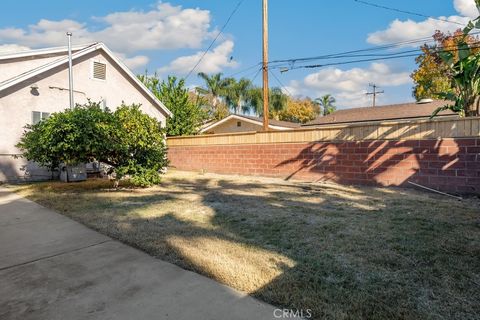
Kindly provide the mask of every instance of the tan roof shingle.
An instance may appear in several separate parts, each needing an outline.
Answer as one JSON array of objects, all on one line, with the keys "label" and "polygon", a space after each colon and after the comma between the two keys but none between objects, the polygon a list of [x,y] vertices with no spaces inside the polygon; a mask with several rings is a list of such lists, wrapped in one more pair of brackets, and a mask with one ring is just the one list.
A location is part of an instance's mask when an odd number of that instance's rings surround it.
[{"label": "tan roof shingle", "polygon": [[[355,108],[339,110],[329,115],[319,117],[312,121],[304,125],[305,126],[335,124],[361,122],[408,119],[419,118],[427,118],[439,107],[441,107],[451,102],[440,100],[436,100],[426,103],[409,103],[372,107]],[[437,115],[442,116],[453,116],[456,114],[449,110],[444,110]]]}]

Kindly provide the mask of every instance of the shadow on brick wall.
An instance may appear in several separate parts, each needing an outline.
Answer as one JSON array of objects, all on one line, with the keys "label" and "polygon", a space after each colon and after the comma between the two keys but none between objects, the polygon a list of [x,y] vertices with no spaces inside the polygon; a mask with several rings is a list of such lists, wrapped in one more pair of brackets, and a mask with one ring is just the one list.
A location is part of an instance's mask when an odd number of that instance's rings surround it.
[{"label": "shadow on brick wall", "polygon": [[[411,137],[417,129],[403,131],[396,141],[348,141],[348,131],[342,131],[332,140],[340,142],[317,142],[309,144],[294,156],[277,164],[275,168],[280,169],[283,173],[286,168],[292,168],[285,179],[316,177],[316,181],[329,180],[341,183],[389,186],[407,186],[409,181],[440,190],[463,193],[480,193],[480,167],[479,158],[480,150],[479,140],[475,139],[414,140],[402,140],[403,137]],[[386,135],[394,133],[391,129]]]}]

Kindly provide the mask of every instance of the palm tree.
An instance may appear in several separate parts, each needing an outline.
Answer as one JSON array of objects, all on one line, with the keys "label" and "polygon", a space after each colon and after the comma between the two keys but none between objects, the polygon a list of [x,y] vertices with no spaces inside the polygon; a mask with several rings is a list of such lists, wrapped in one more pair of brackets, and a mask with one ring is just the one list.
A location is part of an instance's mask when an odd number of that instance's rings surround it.
[{"label": "palm tree", "polygon": [[236,115],[240,110],[244,112],[249,111],[249,105],[250,95],[249,93],[253,86],[252,82],[250,80],[243,78],[238,81],[232,78],[227,80],[228,84],[226,88],[226,92],[225,96],[227,104],[232,108]]},{"label": "palm tree", "polygon": [[212,104],[215,109],[221,101],[221,97],[225,95],[226,89],[228,85],[228,79],[222,79],[222,73],[214,74],[210,76],[202,72],[197,75],[205,81],[205,88],[201,87],[197,87],[196,90],[199,94],[206,95],[210,95],[212,98]]},{"label": "palm tree", "polygon": [[315,99],[315,102],[319,104],[322,109],[324,117],[325,116],[332,113],[336,110],[336,106],[334,105],[336,101],[336,100],[331,94],[327,94],[319,98]]},{"label": "palm tree", "polygon": [[[271,114],[283,110],[286,106],[288,98],[287,97],[280,88],[271,88],[269,91],[269,110]],[[249,98],[249,105],[252,111],[261,116],[263,115],[263,93],[262,88],[257,87],[250,89]]]}]

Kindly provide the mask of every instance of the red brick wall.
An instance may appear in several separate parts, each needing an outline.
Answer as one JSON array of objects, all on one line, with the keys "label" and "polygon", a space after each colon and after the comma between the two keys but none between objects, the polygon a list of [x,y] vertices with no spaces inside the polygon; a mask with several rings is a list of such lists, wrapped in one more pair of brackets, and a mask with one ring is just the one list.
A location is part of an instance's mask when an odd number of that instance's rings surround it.
[{"label": "red brick wall", "polygon": [[437,140],[389,141],[335,142],[267,144],[245,145],[219,145],[171,147],[168,152],[171,166],[182,170],[203,171],[218,173],[283,177],[287,179],[298,179],[311,181],[332,180],[340,183],[389,186],[407,185],[407,180],[440,190],[461,193],[480,193],[480,139],[445,139]]}]

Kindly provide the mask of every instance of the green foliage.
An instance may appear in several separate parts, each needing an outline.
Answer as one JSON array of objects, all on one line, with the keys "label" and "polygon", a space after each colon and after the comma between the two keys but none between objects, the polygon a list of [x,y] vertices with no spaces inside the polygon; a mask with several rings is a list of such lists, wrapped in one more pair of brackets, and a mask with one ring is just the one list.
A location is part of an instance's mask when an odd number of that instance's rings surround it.
[{"label": "green foliage", "polygon": [[226,95],[228,88],[232,83],[233,78],[222,78],[222,73],[219,73],[211,75],[201,72],[197,74],[205,83],[205,87],[197,87],[196,92],[199,96],[203,98],[206,103],[204,106],[206,111],[208,115],[208,120],[220,120],[228,116],[229,114],[228,106],[225,100]]},{"label": "green foliage", "polygon": [[[284,94],[282,90],[279,88],[274,87],[269,90],[269,112],[271,115],[277,113],[281,111],[287,107],[288,96]],[[250,110],[257,114],[261,116],[263,115],[263,92],[262,88],[256,87],[251,89],[250,96]]]},{"label": "green foliage", "polygon": [[441,93],[443,97],[456,102],[453,104],[438,108],[432,115],[433,117],[443,110],[448,109],[465,116],[477,116],[480,112],[480,54],[476,49],[471,46],[469,39],[469,33],[476,28],[480,28],[480,17],[471,22],[463,29],[463,33],[456,43],[457,49],[457,57],[455,51],[447,50],[440,52],[439,56],[450,72],[452,80],[452,89]]},{"label": "green foliage", "polygon": [[40,122],[34,125],[26,125],[26,131],[17,146],[23,151],[23,156],[29,160],[33,160],[43,166],[51,168],[56,168],[61,163],[71,164],[84,163],[92,161],[100,151],[112,148],[109,144],[109,138],[112,133],[111,131],[114,120],[112,113],[104,112],[98,103],[90,102],[83,106],[78,106],[72,110],[68,109],[64,112],[54,113],[47,119]]},{"label": "green foliage", "polygon": [[158,173],[168,165],[168,161],[166,155],[166,149],[164,132],[157,120],[143,113],[140,109],[140,105],[134,105],[130,106],[122,105],[114,112],[114,128],[111,140],[114,142],[114,147],[108,154],[104,154],[100,161],[111,165],[116,168],[117,178],[121,178],[125,176],[131,176],[132,181],[143,181],[140,186],[146,186],[158,183],[160,178]]},{"label": "green foliage", "polygon": [[322,110],[322,114],[325,116],[332,113],[336,111],[336,107],[334,104],[336,103],[336,99],[331,95],[327,94],[323,96],[314,100],[320,106]]},{"label": "green foliage", "polygon": [[437,48],[426,45],[421,48],[422,54],[417,57],[416,61],[419,66],[411,75],[411,77],[415,85],[413,89],[413,95],[418,101],[425,98],[440,99],[441,97],[441,92],[451,89],[451,79],[448,73],[448,68],[439,58],[437,51]]},{"label": "green foliage", "polygon": [[68,109],[63,112],[54,113],[48,118],[34,125],[28,125],[17,147],[22,150],[24,158],[38,163],[53,170],[63,163],[72,165],[94,161],[98,161],[109,165],[117,180],[127,176],[131,177],[132,181],[144,186],[158,183],[160,171],[167,166],[166,150],[164,133],[156,119],[152,118],[141,112],[139,105],[126,106],[122,105],[114,113],[107,109],[103,110],[98,103],[88,102],[85,106],[78,105],[72,110]]},{"label": "green foliage", "polygon": [[171,76],[165,81],[161,82],[156,74],[152,76],[139,76],[139,78],[151,91],[173,114],[171,118],[167,120],[166,129],[166,135],[171,136],[193,135],[197,134],[201,126],[207,118],[208,114],[202,106],[202,101],[198,100],[196,101],[191,99],[188,90],[185,86],[185,82],[183,79],[179,80],[175,77]]},{"label": "green foliage", "polygon": [[287,103],[287,107],[279,112],[275,115],[278,120],[294,122],[299,123],[307,123],[307,122],[315,119],[320,113],[320,109],[318,105],[314,103],[311,99],[307,98],[303,99],[299,99],[289,98]]},{"label": "green foliage", "polygon": [[227,86],[225,90],[225,99],[228,106],[233,110],[236,115],[239,111],[248,112],[250,108],[251,108],[249,104],[251,99],[251,91],[254,87],[251,81],[247,79],[243,78],[237,81],[230,77],[227,81]]},{"label": "green foliage", "polygon": [[[197,87],[197,92],[211,102],[211,110],[219,110],[226,105],[235,113],[243,112],[244,113],[254,113],[259,115],[263,115],[263,97],[262,88],[254,85],[250,80],[243,78],[239,80],[232,78],[222,78],[222,74],[220,73],[209,76],[204,73],[198,73],[199,77],[205,81],[205,87]],[[287,104],[287,97],[280,88],[271,88],[269,96],[269,111],[272,113],[278,112],[286,108]],[[211,114],[219,114],[219,112],[214,112]],[[215,120],[219,120],[217,117]]]}]

